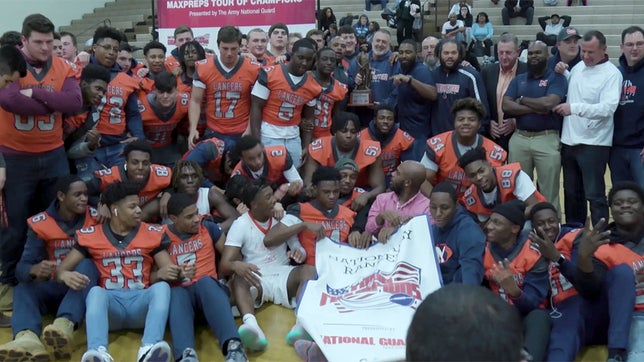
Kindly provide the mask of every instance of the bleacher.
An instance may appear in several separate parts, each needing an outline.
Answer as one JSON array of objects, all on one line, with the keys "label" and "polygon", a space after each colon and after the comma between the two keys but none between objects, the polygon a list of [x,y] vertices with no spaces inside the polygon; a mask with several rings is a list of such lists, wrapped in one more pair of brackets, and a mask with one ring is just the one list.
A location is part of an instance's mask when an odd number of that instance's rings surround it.
[{"label": "bleacher", "polygon": [[[480,12],[486,12],[494,27],[495,39],[503,32],[508,31],[518,36],[520,40],[534,40],[537,32],[542,31],[536,19],[541,16],[549,16],[554,13],[573,16],[572,24],[582,33],[592,29],[600,30],[606,35],[608,44],[608,54],[614,62],[621,53],[619,46],[621,42],[621,30],[630,25],[639,24],[644,13],[644,2],[640,0],[589,0],[589,6],[581,6],[579,0],[573,0],[573,7],[566,6],[566,0],[559,0],[558,6],[545,6],[541,0],[535,0],[535,12],[532,26],[525,26],[525,18],[512,18],[509,26],[502,25],[501,12],[505,0],[500,0],[497,6],[489,0],[473,0],[473,17]],[[425,11],[429,10],[430,14],[424,13],[424,26],[423,37],[436,34],[447,19],[447,15],[452,5],[459,1],[453,0],[436,0],[436,2],[429,1],[423,2]],[[364,0],[354,0],[349,3],[345,0],[320,0],[321,7],[332,7],[338,19],[349,13],[356,15],[363,14]],[[387,26],[380,16],[381,10],[380,5],[372,5],[372,11],[366,12],[370,20],[378,21],[381,26]],[[390,29],[394,35],[396,29]]]},{"label": "bleacher", "polygon": [[[60,27],[58,31],[67,31],[76,35],[79,44],[79,48],[83,48],[82,44],[92,37],[95,29],[104,24],[114,27],[125,32],[131,45],[141,48],[152,39],[151,33],[153,24],[151,3],[150,0],[117,0],[108,2],[107,1],[104,7],[94,9],[92,13],[85,14],[81,19],[72,20],[70,25]],[[134,56],[137,58],[142,58],[142,53],[135,52]]]}]

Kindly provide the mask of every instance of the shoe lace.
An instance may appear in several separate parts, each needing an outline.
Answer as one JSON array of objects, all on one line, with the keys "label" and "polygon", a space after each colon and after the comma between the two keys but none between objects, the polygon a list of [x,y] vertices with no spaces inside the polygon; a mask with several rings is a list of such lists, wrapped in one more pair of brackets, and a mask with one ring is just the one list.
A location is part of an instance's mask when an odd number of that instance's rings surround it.
[{"label": "shoe lace", "polygon": [[182,358],[196,358],[196,353],[194,349],[190,348],[187,348],[183,351]]},{"label": "shoe lace", "polygon": [[97,350],[101,355],[103,359],[104,362],[114,362],[114,360],[110,354],[108,353],[106,348],[102,346],[101,346],[97,348]]},{"label": "shoe lace", "polygon": [[231,341],[228,346],[228,351],[226,357],[226,362],[244,362],[248,361],[247,357],[244,352],[239,341]]}]

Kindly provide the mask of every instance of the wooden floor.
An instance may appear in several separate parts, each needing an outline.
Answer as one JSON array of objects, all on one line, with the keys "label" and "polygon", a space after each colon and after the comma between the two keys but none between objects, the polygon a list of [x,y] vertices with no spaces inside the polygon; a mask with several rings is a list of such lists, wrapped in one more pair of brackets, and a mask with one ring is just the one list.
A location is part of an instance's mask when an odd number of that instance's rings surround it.
[{"label": "wooden floor", "polygon": [[[295,322],[295,316],[293,310],[273,305],[268,305],[261,308],[257,313],[257,318],[269,341],[268,349],[261,353],[252,353],[248,355],[249,359],[254,362],[269,362],[282,361],[287,362],[300,360],[291,346],[286,343],[285,336]],[[110,337],[109,351],[116,362],[129,361],[134,361],[140,344],[141,331],[111,332]],[[210,330],[205,326],[197,326],[196,331],[197,351],[201,362],[219,362],[224,360],[217,343]],[[605,361],[607,357],[607,349],[602,345],[583,349],[577,359],[578,362],[586,362]],[[85,327],[75,332],[75,339],[76,349],[72,361],[79,361],[86,348]],[[8,342],[12,338],[11,329],[0,329],[0,343]],[[607,193],[611,187],[611,182],[608,169],[605,176]],[[561,185],[560,197],[563,211],[563,185]],[[166,341],[171,344],[170,332],[166,332]],[[44,325],[51,322],[51,318],[47,318]],[[241,324],[239,317],[236,323]]]},{"label": "wooden floor", "polygon": [[[248,355],[250,361],[265,362],[281,362],[300,361],[293,349],[285,342],[285,336],[292,326],[295,320],[294,311],[278,306],[270,305],[261,308],[257,314],[257,318],[269,341],[268,349],[261,353],[252,353]],[[124,331],[120,332],[110,333],[109,351],[116,362],[129,361],[134,361],[140,344],[141,331]],[[196,331],[197,351],[201,362],[219,362],[224,360],[217,343],[210,330],[204,326],[197,326]],[[607,357],[607,349],[603,346],[584,349],[576,361],[583,362],[605,361]],[[85,327],[75,332],[75,342],[76,348],[72,361],[79,361],[86,348]],[[0,329],[0,344],[11,340],[11,329]],[[170,333],[166,332],[166,341],[171,342]],[[52,318],[46,318],[46,323],[50,322]],[[240,324],[241,320],[239,318],[235,320]]]},{"label": "wooden floor", "polygon": [[[269,341],[268,348],[265,352],[248,354],[249,360],[261,362],[290,361],[300,361],[293,348],[286,343],[285,336],[295,322],[294,311],[280,306],[269,305],[260,308],[257,314],[257,320],[264,331]],[[134,330],[110,333],[109,344],[109,351],[116,362],[135,361],[140,342],[142,336],[141,331]],[[217,341],[207,326],[198,326],[195,331],[197,352],[201,362],[219,362],[224,360]],[[71,361],[79,361],[86,349],[85,326],[75,332],[75,341],[76,349]],[[10,341],[12,337],[10,328],[0,329],[0,344]],[[166,330],[166,341],[171,344],[170,330]],[[53,318],[45,318],[45,325],[51,322]],[[236,322],[241,325],[241,319],[237,317]]]}]

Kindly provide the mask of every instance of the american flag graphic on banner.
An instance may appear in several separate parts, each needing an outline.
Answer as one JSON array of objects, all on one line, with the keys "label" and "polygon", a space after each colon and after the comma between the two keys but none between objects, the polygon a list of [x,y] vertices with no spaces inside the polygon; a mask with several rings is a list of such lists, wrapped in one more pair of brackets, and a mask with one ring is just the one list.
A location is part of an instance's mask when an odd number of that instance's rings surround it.
[{"label": "american flag graphic on banner", "polygon": [[405,341],[407,329],[417,306],[421,303],[424,297],[442,285],[439,266],[430,235],[428,217],[424,215],[414,218],[399,228],[385,244],[378,243],[365,250],[352,248],[346,244],[338,244],[327,238],[316,242],[316,267],[319,278],[308,282],[297,312],[298,319],[320,347],[329,361],[381,361],[402,360],[405,356]]}]

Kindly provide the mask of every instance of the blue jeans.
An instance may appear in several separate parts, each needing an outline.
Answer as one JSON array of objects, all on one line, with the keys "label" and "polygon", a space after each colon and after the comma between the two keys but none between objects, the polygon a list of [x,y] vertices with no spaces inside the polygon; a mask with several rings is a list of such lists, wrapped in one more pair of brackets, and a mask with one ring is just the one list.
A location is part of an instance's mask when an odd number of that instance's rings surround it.
[{"label": "blue jeans", "polygon": [[125,162],[125,158],[122,154],[125,144],[119,143],[98,148],[94,151],[94,155],[74,160],[78,176],[86,182],[92,179],[95,171],[99,170],[105,167],[109,168],[115,165],[120,164]]},{"label": "blue jeans", "polygon": [[547,361],[573,361],[582,345],[583,327],[583,320],[581,310],[582,297],[577,294],[564,300],[555,306],[556,312],[559,316],[554,316],[551,312],[552,326],[548,347]]},{"label": "blue jeans", "polygon": [[231,311],[228,293],[225,287],[211,277],[207,276],[186,287],[172,287],[171,292],[171,298],[169,320],[169,324],[173,342],[175,361],[180,358],[184,349],[189,348],[195,348],[194,326],[195,312],[202,312],[213,333],[218,340],[222,349],[225,342],[233,338],[239,339],[237,328]]},{"label": "blue jeans", "polygon": [[146,289],[133,290],[129,289],[107,290],[98,286],[91,288],[86,300],[86,316],[87,334],[87,343],[88,349],[96,349],[100,346],[108,347],[108,331],[113,331],[125,329],[143,329],[142,345],[153,344],[163,340],[168,314],[170,299],[170,286],[164,282],[156,282]]},{"label": "blue jeans", "polygon": [[290,139],[277,139],[261,136],[261,142],[266,146],[275,146],[280,145],[285,146],[289,153],[292,159],[294,167],[298,169],[301,165],[302,157],[302,144],[300,136]]},{"label": "blue jeans", "polygon": [[621,181],[634,181],[644,188],[644,163],[640,154],[642,148],[627,148],[615,146],[611,148],[609,165],[611,172],[611,179],[613,185]]},{"label": "blue jeans", "polygon": [[585,317],[585,344],[607,344],[608,348],[617,348],[626,349],[629,342],[629,331],[633,314],[633,307],[635,303],[635,277],[631,268],[626,264],[621,264],[607,271],[604,279],[599,299],[592,301],[583,300],[582,313]]},{"label": "blue jeans", "polygon": [[54,185],[58,177],[69,175],[69,166],[64,148],[60,148],[41,154],[25,156],[5,156],[7,178],[5,183],[4,192],[8,220],[10,227],[0,229],[0,260],[2,273],[0,277],[0,284],[16,285],[15,270],[17,264],[21,257],[24,247],[27,230],[27,218],[45,209],[55,197]]},{"label": "blue jeans", "polygon": [[79,291],[75,291],[53,280],[29,283],[19,283],[14,289],[14,298],[15,302],[13,308],[12,320],[13,336],[24,330],[29,330],[40,336],[42,330],[42,314],[55,312],[56,318],[63,317],[73,322],[77,325],[81,323],[85,313],[85,299],[90,289],[95,285],[98,278],[98,272],[93,262],[87,258],[79,263],[75,270],[89,277],[90,282],[87,287]]},{"label": "blue jeans", "polygon": [[587,213],[587,200],[590,204],[591,217],[593,226],[602,218],[608,221],[609,216],[604,177],[611,147],[583,145],[570,146],[562,144],[561,158],[563,170],[564,198],[565,215],[567,223],[578,223],[585,224]]},{"label": "blue jeans", "polygon": [[639,312],[634,312],[630,328],[629,344],[628,351],[628,357],[627,361],[632,362],[640,361],[644,360],[644,311],[637,311]]}]

